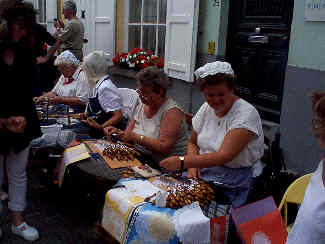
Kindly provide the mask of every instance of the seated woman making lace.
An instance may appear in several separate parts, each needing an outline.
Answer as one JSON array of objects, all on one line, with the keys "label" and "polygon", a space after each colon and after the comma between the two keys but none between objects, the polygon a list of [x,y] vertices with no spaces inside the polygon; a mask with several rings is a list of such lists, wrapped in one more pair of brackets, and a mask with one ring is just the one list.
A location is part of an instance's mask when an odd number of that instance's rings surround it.
[{"label": "seated woman making lace", "polygon": [[264,149],[264,138],[260,116],[255,108],[249,103],[235,95],[234,73],[229,63],[216,61],[218,62],[209,63],[198,69],[195,73],[197,79],[197,83],[204,95],[207,102],[203,104],[195,116],[192,121],[193,128],[192,135],[187,148],[187,155],[170,157],[160,162],[161,166],[171,171],[181,168],[187,168],[187,177],[200,177],[204,180],[211,183],[215,190],[219,198],[222,198],[223,203],[231,204],[235,207],[238,207],[245,203],[252,179],[253,165],[257,163],[263,155]]},{"label": "seated woman making lace", "polygon": [[60,77],[57,83],[53,89],[49,92],[39,97],[34,98],[34,100],[37,104],[41,102],[48,98],[50,103],[55,104],[64,104],[79,107],[83,107],[83,110],[88,101],[88,81],[87,77],[85,73],[80,66],[80,61],[68,50],[61,53],[56,59],[54,63],[58,68],[62,75]]},{"label": "seated woman making lace", "polygon": [[93,51],[83,59],[82,67],[88,77],[88,81],[90,93],[89,101],[85,113],[81,114],[81,119],[91,127],[90,136],[98,138],[104,136],[103,128],[109,126],[116,126],[117,128],[124,129],[126,125],[122,112],[122,98],[118,89],[112,82],[107,74],[109,64],[104,52],[102,51]]},{"label": "seated woman making lace", "polygon": [[170,83],[163,71],[153,67],[149,67],[138,72],[136,77],[138,88],[138,92],[141,102],[137,107],[133,116],[127,128],[123,131],[111,126],[104,129],[105,133],[109,135],[116,133],[120,141],[137,144],[144,153],[148,153],[157,161],[170,155],[175,155],[184,154],[186,150],[186,146],[188,141],[188,137],[186,133],[187,128],[184,113],[174,100],[170,98],[166,95]]}]

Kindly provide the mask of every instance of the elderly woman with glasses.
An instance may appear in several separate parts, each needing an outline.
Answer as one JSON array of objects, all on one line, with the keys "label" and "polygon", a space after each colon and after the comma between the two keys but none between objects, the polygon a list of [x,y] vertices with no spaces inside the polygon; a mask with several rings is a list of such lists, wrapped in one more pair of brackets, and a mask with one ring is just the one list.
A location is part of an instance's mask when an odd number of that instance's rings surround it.
[{"label": "elderly woman with glasses", "polygon": [[140,71],[137,75],[138,89],[137,89],[141,102],[137,107],[135,112],[126,130],[122,131],[112,127],[105,128],[105,133],[109,135],[116,133],[118,138],[122,141],[137,144],[145,152],[150,153],[152,157],[158,161],[170,155],[177,155],[185,153],[188,140],[188,137],[186,133],[187,128],[184,113],[174,100],[168,97],[166,93],[170,83],[163,71],[153,67],[149,67]]},{"label": "elderly woman with glasses", "polygon": [[162,161],[160,165],[170,171],[184,168],[188,169],[187,174],[188,177],[200,177],[204,180],[211,183],[215,190],[220,201],[238,207],[245,203],[252,179],[253,165],[258,163],[264,152],[264,138],[260,116],[255,108],[249,103],[235,95],[235,90],[234,73],[229,63],[217,61],[213,63],[209,63],[198,69],[195,73],[198,84],[205,97],[206,101],[201,107],[192,120],[193,132],[187,148],[187,155],[170,157]]},{"label": "elderly woman with glasses", "polygon": [[110,79],[107,73],[109,64],[108,61],[108,56],[102,51],[93,51],[84,58],[82,65],[83,70],[86,72],[90,91],[89,98],[85,113],[81,114],[82,120],[91,127],[90,134],[93,137],[100,137],[104,136],[103,128],[113,125],[124,130],[126,123],[123,118],[122,109],[122,98],[118,89]]},{"label": "elderly woman with glasses", "polygon": [[44,101],[47,97],[51,103],[56,104],[64,104],[74,106],[85,106],[88,101],[88,81],[87,76],[80,66],[80,62],[70,51],[66,50],[59,55],[56,59],[54,63],[58,68],[62,75],[60,77],[56,85],[50,92],[46,93],[39,97],[34,98],[34,101],[37,103]]}]

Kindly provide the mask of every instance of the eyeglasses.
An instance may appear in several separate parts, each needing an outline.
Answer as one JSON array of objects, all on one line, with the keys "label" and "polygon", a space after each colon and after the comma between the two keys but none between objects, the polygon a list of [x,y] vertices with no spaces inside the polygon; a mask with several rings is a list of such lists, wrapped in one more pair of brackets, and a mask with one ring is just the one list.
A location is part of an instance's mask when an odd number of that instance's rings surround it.
[{"label": "eyeglasses", "polygon": [[141,99],[148,100],[152,97],[150,96],[143,95],[141,90],[140,89],[136,89],[136,91],[138,94],[140,98]]}]

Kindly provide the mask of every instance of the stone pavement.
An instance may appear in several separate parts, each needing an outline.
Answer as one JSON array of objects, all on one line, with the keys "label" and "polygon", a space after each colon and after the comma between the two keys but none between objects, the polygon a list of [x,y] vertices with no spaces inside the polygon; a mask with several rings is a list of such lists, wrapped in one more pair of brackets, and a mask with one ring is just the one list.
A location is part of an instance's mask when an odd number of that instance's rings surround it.
[{"label": "stone pavement", "polygon": [[[28,205],[25,214],[25,219],[27,223],[37,228],[40,234],[40,238],[32,243],[39,244],[68,244],[72,243],[81,244],[89,244],[94,243],[98,244],[107,243],[94,232],[94,220],[87,215],[87,211],[85,207],[82,203],[78,206],[64,203],[63,195],[59,189],[53,186],[44,185],[40,179],[41,173],[40,175],[41,168],[45,165],[39,165],[35,166],[31,165],[28,170],[29,178],[28,201]],[[9,244],[14,244],[31,243],[11,233],[10,226],[11,226],[10,215],[6,202],[4,202],[4,207],[2,212],[0,221],[3,233],[3,236],[0,243]]]}]

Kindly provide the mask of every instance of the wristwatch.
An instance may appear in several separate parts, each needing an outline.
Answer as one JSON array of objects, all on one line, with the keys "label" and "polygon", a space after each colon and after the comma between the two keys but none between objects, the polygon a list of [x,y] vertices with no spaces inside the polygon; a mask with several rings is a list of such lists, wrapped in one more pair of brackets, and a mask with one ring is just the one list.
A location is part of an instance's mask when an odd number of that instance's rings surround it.
[{"label": "wristwatch", "polygon": [[179,156],[180,161],[181,165],[180,163],[180,169],[179,169],[182,173],[184,170],[184,163],[185,157],[183,156]]}]

